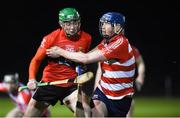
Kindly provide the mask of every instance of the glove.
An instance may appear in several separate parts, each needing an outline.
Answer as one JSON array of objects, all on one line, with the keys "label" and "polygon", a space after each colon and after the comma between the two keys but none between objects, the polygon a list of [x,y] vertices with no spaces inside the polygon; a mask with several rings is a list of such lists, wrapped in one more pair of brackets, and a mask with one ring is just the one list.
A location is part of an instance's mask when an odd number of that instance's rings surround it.
[{"label": "glove", "polygon": [[37,83],[36,79],[32,79],[28,81],[27,85],[30,90],[35,90],[37,87]]}]

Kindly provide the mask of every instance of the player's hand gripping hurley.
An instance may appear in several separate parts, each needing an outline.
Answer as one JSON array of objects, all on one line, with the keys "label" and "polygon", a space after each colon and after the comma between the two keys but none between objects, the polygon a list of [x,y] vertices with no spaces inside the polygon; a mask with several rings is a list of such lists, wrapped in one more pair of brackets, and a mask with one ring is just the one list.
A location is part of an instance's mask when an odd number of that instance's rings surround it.
[{"label": "player's hand gripping hurley", "polygon": [[[54,85],[68,83],[82,84],[88,81],[93,78],[93,73],[91,72],[87,72],[83,74],[78,76],[74,79],[75,78],[71,79],[61,80],[52,82],[38,83],[37,86],[40,87],[41,86]],[[21,91],[25,89],[29,89],[28,88],[27,86],[21,86],[23,87],[19,87],[18,91],[20,92]]]}]

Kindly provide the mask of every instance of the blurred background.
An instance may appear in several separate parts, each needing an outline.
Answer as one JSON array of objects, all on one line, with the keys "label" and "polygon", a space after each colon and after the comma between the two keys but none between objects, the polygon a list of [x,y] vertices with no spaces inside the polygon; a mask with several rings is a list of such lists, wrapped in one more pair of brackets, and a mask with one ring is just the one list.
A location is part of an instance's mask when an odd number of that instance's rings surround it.
[{"label": "blurred background", "polygon": [[[135,45],[139,50],[143,57],[146,65],[146,72],[145,83],[141,92],[135,94],[136,103],[134,116],[180,116],[180,88],[179,67],[178,38],[178,19],[180,15],[178,11],[179,7],[177,1],[166,0],[159,2],[149,1],[145,1],[111,0],[88,1],[72,0],[34,0],[29,1],[5,1],[0,5],[2,6],[0,11],[1,15],[1,23],[0,21],[1,29],[1,44],[0,48],[1,52],[0,65],[0,81],[2,81],[4,74],[11,72],[18,72],[20,77],[20,81],[26,84],[28,80],[28,67],[31,60],[40,44],[43,37],[55,29],[59,27],[58,22],[58,14],[59,10],[65,7],[75,7],[79,12],[82,19],[82,29],[92,34],[93,40],[91,48],[94,48],[101,40],[98,27],[99,25],[99,19],[105,12],[115,11],[123,13],[126,17],[126,34],[131,44]],[[2,110],[2,100],[9,102],[6,94],[0,92],[0,116],[3,116]],[[42,66],[38,74],[38,78],[40,79],[43,66]],[[94,70],[96,69],[96,64],[94,64],[90,67]],[[54,113],[56,117],[59,114]],[[63,106],[58,106],[57,108]],[[52,109],[55,110],[56,107]]]}]

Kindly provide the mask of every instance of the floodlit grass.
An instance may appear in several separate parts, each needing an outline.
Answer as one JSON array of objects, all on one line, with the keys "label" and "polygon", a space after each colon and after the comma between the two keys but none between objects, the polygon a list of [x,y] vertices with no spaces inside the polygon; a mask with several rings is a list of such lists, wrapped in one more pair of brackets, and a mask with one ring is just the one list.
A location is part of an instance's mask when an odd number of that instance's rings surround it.
[{"label": "floodlit grass", "polygon": [[162,97],[156,98],[152,97],[146,98],[142,97],[144,98],[135,98],[135,103],[134,116],[138,116],[137,117],[141,116],[154,117],[154,116],[157,117],[176,117],[180,116],[180,98],[168,98]]},{"label": "floodlit grass", "polygon": [[51,111],[51,116],[56,117],[72,117],[73,115],[73,114],[66,106],[62,105],[60,105],[59,101],[55,106],[51,107],[53,106],[50,107]]},{"label": "floodlit grass", "polygon": [[[154,97],[136,97],[135,100],[135,107],[134,116],[137,117],[143,117],[141,116],[148,117],[180,117],[180,98],[172,98]],[[73,113],[68,109],[64,106],[57,103],[54,107],[50,107],[51,111],[51,115],[54,117],[72,117],[73,115]],[[0,98],[0,117],[4,117],[7,112],[14,107],[14,106],[10,100],[9,98]]]},{"label": "floodlit grass", "polygon": [[9,111],[14,107],[16,106],[13,104],[12,105],[12,101],[10,99],[0,98],[0,117],[4,117],[7,113]]},{"label": "floodlit grass", "polygon": [[[50,107],[51,111],[51,116],[54,117],[72,117],[73,115],[73,114],[68,108],[63,105],[60,105],[59,101],[53,108],[52,106]],[[8,112],[9,111],[14,107],[15,107],[15,106],[9,98],[0,98],[0,117],[4,117]]]}]

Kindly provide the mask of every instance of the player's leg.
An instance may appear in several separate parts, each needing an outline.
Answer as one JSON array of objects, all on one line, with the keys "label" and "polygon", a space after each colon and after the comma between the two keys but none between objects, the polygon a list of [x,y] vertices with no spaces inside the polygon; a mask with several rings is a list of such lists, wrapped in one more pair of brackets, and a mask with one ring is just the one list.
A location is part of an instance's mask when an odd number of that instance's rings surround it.
[{"label": "player's leg", "polygon": [[57,88],[57,87],[50,85],[51,86],[46,86],[40,87],[36,90],[28,105],[27,109],[24,116],[27,117],[34,116],[38,117],[42,116],[44,111],[47,110],[48,107],[51,103],[51,105],[55,105],[56,104],[58,100],[57,96],[60,95],[56,92],[58,91]]},{"label": "player's leg", "polygon": [[135,102],[136,101],[132,100],[131,106],[129,111],[127,115],[128,118],[129,116],[129,118],[133,116],[134,106]]},{"label": "player's leg", "polygon": [[31,99],[29,103],[26,111],[24,115],[24,117],[35,117],[42,116],[43,113],[46,108],[47,110],[47,108],[49,105],[50,104],[42,101],[39,101],[39,102],[32,98]]},{"label": "player's leg", "polygon": [[77,88],[78,93],[77,96],[76,109],[74,113],[74,116],[77,117],[85,117],[84,110],[82,103],[82,86],[80,85],[78,85],[78,90]]},{"label": "player's leg", "polygon": [[92,115],[91,106],[90,108],[91,97],[87,95],[87,94],[82,91],[82,104],[84,111],[84,112],[85,117],[91,117]]},{"label": "player's leg", "polygon": [[13,108],[6,116],[7,118],[14,117],[22,117],[24,113],[17,107]]},{"label": "player's leg", "polygon": [[84,113],[85,117],[92,117],[92,110],[90,105],[91,101],[91,99],[93,92],[94,87],[95,79],[93,79],[87,82],[82,85],[82,104],[84,109]]},{"label": "player's leg", "polygon": [[101,90],[97,88],[94,93],[93,97],[92,98],[94,103],[94,107],[92,112],[93,116],[105,117],[109,116],[107,117],[126,117],[127,114],[130,108],[132,100],[132,96],[128,95],[119,100],[115,100],[109,99],[107,97]]},{"label": "player's leg", "polygon": [[108,112],[107,107],[105,103],[107,102],[107,98],[105,96],[99,89],[100,88],[96,88],[95,92],[94,93],[92,98],[94,106],[92,110],[92,117],[107,117],[108,116]]},{"label": "player's leg", "polygon": [[69,92],[69,96],[68,94],[63,100],[63,103],[73,112],[75,112],[76,108],[77,96],[78,92],[77,89],[75,90],[70,93]]},{"label": "player's leg", "polygon": [[44,112],[43,112],[41,117],[51,117],[51,114],[49,106]]},{"label": "player's leg", "polygon": [[106,106],[102,101],[98,100],[93,100],[94,106],[94,108],[92,110],[92,117],[105,117],[109,114],[107,114],[108,112]]}]

